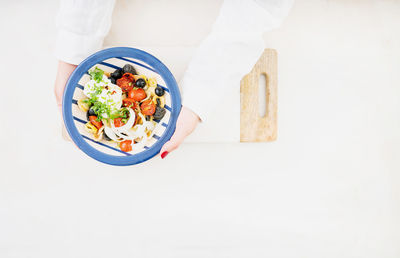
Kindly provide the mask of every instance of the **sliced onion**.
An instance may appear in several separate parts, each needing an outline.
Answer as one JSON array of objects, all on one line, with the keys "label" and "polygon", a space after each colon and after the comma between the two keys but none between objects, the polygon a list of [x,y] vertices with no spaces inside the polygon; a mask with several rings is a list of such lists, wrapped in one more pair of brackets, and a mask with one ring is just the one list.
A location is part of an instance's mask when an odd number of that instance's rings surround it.
[{"label": "sliced onion", "polygon": [[114,133],[117,133],[115,134],[119,136],[117,137],[119,137],[123,140],[133,140],[134,138],[130,134],[126,132],[121,132],[117,131]]},{"label": "sliced onion", "polygon": [[104,131],[104,132],[111,140],[118,141],[118,137],[117,136],[114,132],[110,127],[105,126]]},{"label": "sliced onion", "polygon": [[[146,144],[147,140],[153,136],[154,124],[150,121],[146,121],[144,114],[138,113],[138,114],[142,120],[142,124],[137,124],[132,127],[133,124],[136,118],[133,109],[128,109],[130,113],[130,118],[124,126],[119,127],[115,127],[114,123],[115,122],[111,121],[111,128],[105,128],[107,136],[108,136],[112,139],[122,138],[119,140],[131,140],[139,142],[135,144],[138,148],[142,147]],[[151,136],[147,136],[146,129],[152,131]],[[113,136],[109,136],[109,131],[113,132]]]},{"label": "sliced onion", "polygon": [[[139,147],[140,146],[145,145],[149,139],[153,136],[154,132],[154,125],[152,122],[148,121],[146,121],[143,115],[139,113],[139,116],[141,116],[143,120],[143,124],[139,125],[135,125],[133,129],[135,130],[135,138],[138,143],[140,143]],[[151,133],[149,136],[148,136],[146,132],[146,129],[152,132]]]},{"label": "sliced onion", "polygon": [[111,123],[111,128],[112,128],[114,132],[124,132],[128,130],[133,126],[134,122],[135,122],[136,116],[135,112],[130,108],[128,108],[129,114],[130,112],[129,118],[126,124],[120,127],[115,127],[114,122],[113,120]]},{"label": "sliced onion", "polygon": [[142,125],[137,125],[134,132],[135,138],[143,138],[145,135],[145,127]]}]

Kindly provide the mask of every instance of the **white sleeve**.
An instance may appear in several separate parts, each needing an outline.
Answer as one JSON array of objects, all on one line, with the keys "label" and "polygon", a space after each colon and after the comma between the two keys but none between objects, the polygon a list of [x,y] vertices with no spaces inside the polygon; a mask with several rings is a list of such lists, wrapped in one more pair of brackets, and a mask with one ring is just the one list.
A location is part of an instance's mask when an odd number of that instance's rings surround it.
[{"label": "white sleeve", "polygon": [[264,49],[264,44],[262,36],[265,31],[278,27],[282,21],[287,15],[294,0],[225,0],[221,8],[218,18],[214,24],[211,32],[201,44],[196,51],[181,81],[183,105],[195,112],[204,122],[207,117],[219,103],[224,101],[222,97],[235,90],[239,90],[240,81],[244,75],[250,71]]},{"label": "white sleeve", "polygon": [[71,64],[78,64],[91,54],[101,49],[104,38],[107,34],[111,26],[113,9],[115,0],[61,0],[57,21],[58,33],[55,51],[55,54],[58,59]]}]

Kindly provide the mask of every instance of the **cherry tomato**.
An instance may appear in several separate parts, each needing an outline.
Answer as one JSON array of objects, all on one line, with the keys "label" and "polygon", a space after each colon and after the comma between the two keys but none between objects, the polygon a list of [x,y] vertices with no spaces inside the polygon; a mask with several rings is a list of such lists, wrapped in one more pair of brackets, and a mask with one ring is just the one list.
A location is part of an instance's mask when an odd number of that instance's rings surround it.
[{"label": "cherry tomato", "polygon": [[133,75],[129,73],[124,73],[121,78],[116,81],[117,85],[125,92],[128,92],[133,89],[133,85],[135,81]]},{"label": "cherry tomato", "polygon": [[126,124],[122,121],[122,118],[115,118],[114,121],[114,126],[116,127],[120,127]]},{"label": "cherry tomato", "polygon": [[136,101],[141,101],[146,98],[147,95],[146,94],[145,90],[141,88],[135,88],[131,90],[128,93],[128,98],[134,99]]},{"label": "cherry tomato", "polygon": [[127,92],[131,90],[132,88],[133,90],[132,82],[127,79],[123,77],[117,80],[117,85],[121,88],[123,92]]},{"label": "cherry tomato", "polygon": [[131,73],[125,73],[121,76],[124,77],[128,79],[132,82],[136,81],[135,80],[134,75]]},{"label": "cherry tomato", "polygon": [[128,98],[124,98],[122,102],[123,102],[123,106],[128,107],[132,107],[130,108],[134,109],[138,108],[138,104],[134,99]]},{"label": "cherry tomato", "polygon": [[125,152],[127,152],[132,151],[132,145],[131,147],[132,141],[130,140],[127,140],[120,142],[120,149]]},{"label": "cherry tomato", "polygon": [[141,110],[144,115],[152,115],[154,114],[156,109],[156,105],[153,103],[151,99],[149,99],[145,101],[140,105]]},{"label": "cherry tomato", "polygon": [[100,129],[103,125],[104,124],[100,121],[96,121],[97,117],[98,116],[89,116],[89,121],[98,129]]}]

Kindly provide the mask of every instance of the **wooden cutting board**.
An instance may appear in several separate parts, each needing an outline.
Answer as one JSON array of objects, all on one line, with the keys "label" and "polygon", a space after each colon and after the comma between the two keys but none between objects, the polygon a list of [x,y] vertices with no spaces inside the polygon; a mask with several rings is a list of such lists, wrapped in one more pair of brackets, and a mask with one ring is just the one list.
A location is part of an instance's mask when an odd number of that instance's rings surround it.
[{"label": "wooden cutting board", "polygon": [[[240,93],[240,103],[241,107],[240,120],[240,142],[266,142],[276,140],[277,136],[277,52],[273,49],[265,49],[265,50],[249,74],[248,74],[241,80]],[[260,116],[259,107],[260,103],[259,88],[260,76],[265,74],[266,82],[266,88],[265,92],[266,108],[264,116]]]}]

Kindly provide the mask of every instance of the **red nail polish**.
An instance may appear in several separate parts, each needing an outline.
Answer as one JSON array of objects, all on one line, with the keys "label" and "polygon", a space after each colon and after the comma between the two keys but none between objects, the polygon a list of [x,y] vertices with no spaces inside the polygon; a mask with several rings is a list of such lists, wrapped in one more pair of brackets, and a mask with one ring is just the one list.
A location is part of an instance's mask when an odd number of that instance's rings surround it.
[{"label": "red nail polish", "polygon": [[163,159],[167,156],[169,152],[168,151],[164,151],[161,155],[162,160]]}]

